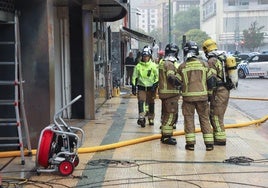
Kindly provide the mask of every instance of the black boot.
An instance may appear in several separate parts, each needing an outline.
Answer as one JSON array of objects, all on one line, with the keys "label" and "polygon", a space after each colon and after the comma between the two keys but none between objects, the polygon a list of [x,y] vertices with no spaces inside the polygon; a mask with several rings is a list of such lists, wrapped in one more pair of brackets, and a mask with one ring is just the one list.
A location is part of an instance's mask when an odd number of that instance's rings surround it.
[{"label": "black boot", "polygon": [[214,145],[223,146],[227,145],[226,144],[226,141],[214,141]]},{"label": "black boot", "polygon": [[206,144],[206,151],[212,151],[214,149],[213,144]]},{"label": "black boot", "polygon": [[137,124],[140,125],[142,126],[140,127],[145,127],[146,122],[145,118],[140,118],[137,120]]},{"label": "black boot", "polygon": [[172,145],[176,145],[177,143],[176,139],[171,137],[172,136],[162,136],[161,138],[161,142],[164,144]]},{"label": "black boot", "polygon": [[154,124],[154,120],[152,119],[148,119],[149,123],[149,125],[153,126]]},{"label": "black boot", "polygon": [[194,144],[186,144],[185,147],[186,150],[194,151]]}]

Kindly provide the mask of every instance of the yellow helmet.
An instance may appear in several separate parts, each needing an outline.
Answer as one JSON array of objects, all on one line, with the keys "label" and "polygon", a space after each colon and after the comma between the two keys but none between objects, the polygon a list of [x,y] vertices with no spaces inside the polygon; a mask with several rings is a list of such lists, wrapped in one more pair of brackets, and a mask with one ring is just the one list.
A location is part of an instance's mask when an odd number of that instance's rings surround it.
[{"label": "yellow helmet", "polygon": [[214,50],[217,50],[217,45],[215,41],[211,39],[207,39],[203,44],[202,47],[204,52],[207,53],[208,53]]}]

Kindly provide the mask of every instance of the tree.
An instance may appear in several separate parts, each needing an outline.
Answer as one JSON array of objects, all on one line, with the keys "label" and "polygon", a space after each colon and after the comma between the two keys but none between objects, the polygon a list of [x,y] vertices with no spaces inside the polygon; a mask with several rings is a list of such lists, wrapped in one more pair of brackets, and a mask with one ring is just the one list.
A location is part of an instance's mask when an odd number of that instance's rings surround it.
[{"label": "tree", "polygon": [[172,33],[176,36],[176,40],[179,41],[186,32],[192,29],[200,29],[200,12],[199,8],[195,7],[191,7],[186,11],[181,11],[175,14],[174,19],[174,24],[173,31]]},{"label": "tree", "polygon": [[208,34],[206,32],[202,31],[199,29],[193,29],[189,30],[189,31],[185,33],[186,37],[186,40],[189,41],[195,41],[198,45],[200,49],[204,41],[208,38],[209,38]]},{"label": "tree", "polygon": [[244,47],[248,49],[249,49],[249,51],[253,52],[263,44],[264,37],[264,33],[260,31],[265,27],[263,26],[257,27],[257,21],[256,21],[252,23],[251,22],[250,28],[248,30],[244,30],[243,32],[244,42]]}]

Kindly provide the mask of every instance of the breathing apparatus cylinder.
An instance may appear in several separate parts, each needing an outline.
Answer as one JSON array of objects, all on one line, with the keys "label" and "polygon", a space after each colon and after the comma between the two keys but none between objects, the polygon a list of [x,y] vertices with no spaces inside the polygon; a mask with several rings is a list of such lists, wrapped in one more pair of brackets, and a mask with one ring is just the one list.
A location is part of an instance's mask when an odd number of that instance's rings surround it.
[{"label": "breathing apparatus cylinder", "polygon": [[238,76],[237,63],[235,59],[236,58],[232,56],[228,56],[226,59],[226,67],[228,75],[235,87],[237,86],[238,80]]}]

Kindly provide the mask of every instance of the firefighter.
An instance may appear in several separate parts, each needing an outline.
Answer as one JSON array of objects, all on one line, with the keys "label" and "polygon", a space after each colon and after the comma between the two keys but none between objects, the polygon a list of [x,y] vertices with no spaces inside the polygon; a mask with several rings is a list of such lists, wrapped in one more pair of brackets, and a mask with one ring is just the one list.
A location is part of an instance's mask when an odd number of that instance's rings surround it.
[{"label": "firefighter", "polygon": [[184,53],[185,61],[179,66],[177,74],[180,81],[182,85],[182,96],[183,100],[182,107],[182,113],[184,117],[184,127],[186,142],[185,149],[193,151],[196,142],[195,133],[194,115],[196,110],[199,117],[200,126],[203,136],[204,142],[206,146],[206,150],[209,151],[213,150],[213,131],[209,119],[208,89],[214,88],[216,84],[215,79],[216,79],[210,71],[206,64],[198,59],[199,49],[196,43],[191,41],[185,43],[183,51]]},{"label": "firefighter", "polygon": [[138,107],[139,117],[137,123],[139,125],[141,125],[141,127],[145,127],[146,121],[145,117],[146,113],[145,108],[146,102],[148,105],[149,110],[148,113],[148,119],[149,125],[154,125],[154,121],[155,113],[154,114],[156,92],[158,85],[158,69],[156,64],[151,60],[152,55],[152,51],[149,46],[145,46],[141,54],[142,58],[140,62],[134,67],[134,70],[132,78],[132,94],[135,95],[137,94],[138,102]]},{"label": "firefighter", "polygon": [[215,41],[211,39],[207,39],[203,44],[202,46],[203,50],[205,53],[208,60],[208,66],[214,70],[216,72],[217,76],[217,87],[212,93],[209,98],[210,100],[210,119],[214,132],[214,145],[222,145],[222,146],[226,145],[226,135],[224,125],[224,115],[226,111],[229,99],[230,93],[230,92],[225,86],[224,80],[225,74],[225,72],[224,67],[222,63],[219,59],[219,54],[217,51],[217,45]]},{"label": "firefighter", "polygon": [[160,50],[158,53],[158,57],[156,62],[157,64],[161,63],[161,60],[162,62],[165,56],[165,51],[164,50]]},{"label": "firefighter", "polygon": [[179,80],[175,77],[176,70],[177,58],[179,50],[178,46],[172,43],[166,46],[165,51],[166,56],[163,61],[159,62],[159,83],[158,94],[160,98],[162,103],[161,120],[161,135],[162,133],[161,141],[163,144],[176,145],[177,143],[175,138],[172,138],[174,125],[176,124],[178,116],[178,101],[180,96],[180,92],[179,88],[180,84]]}]

